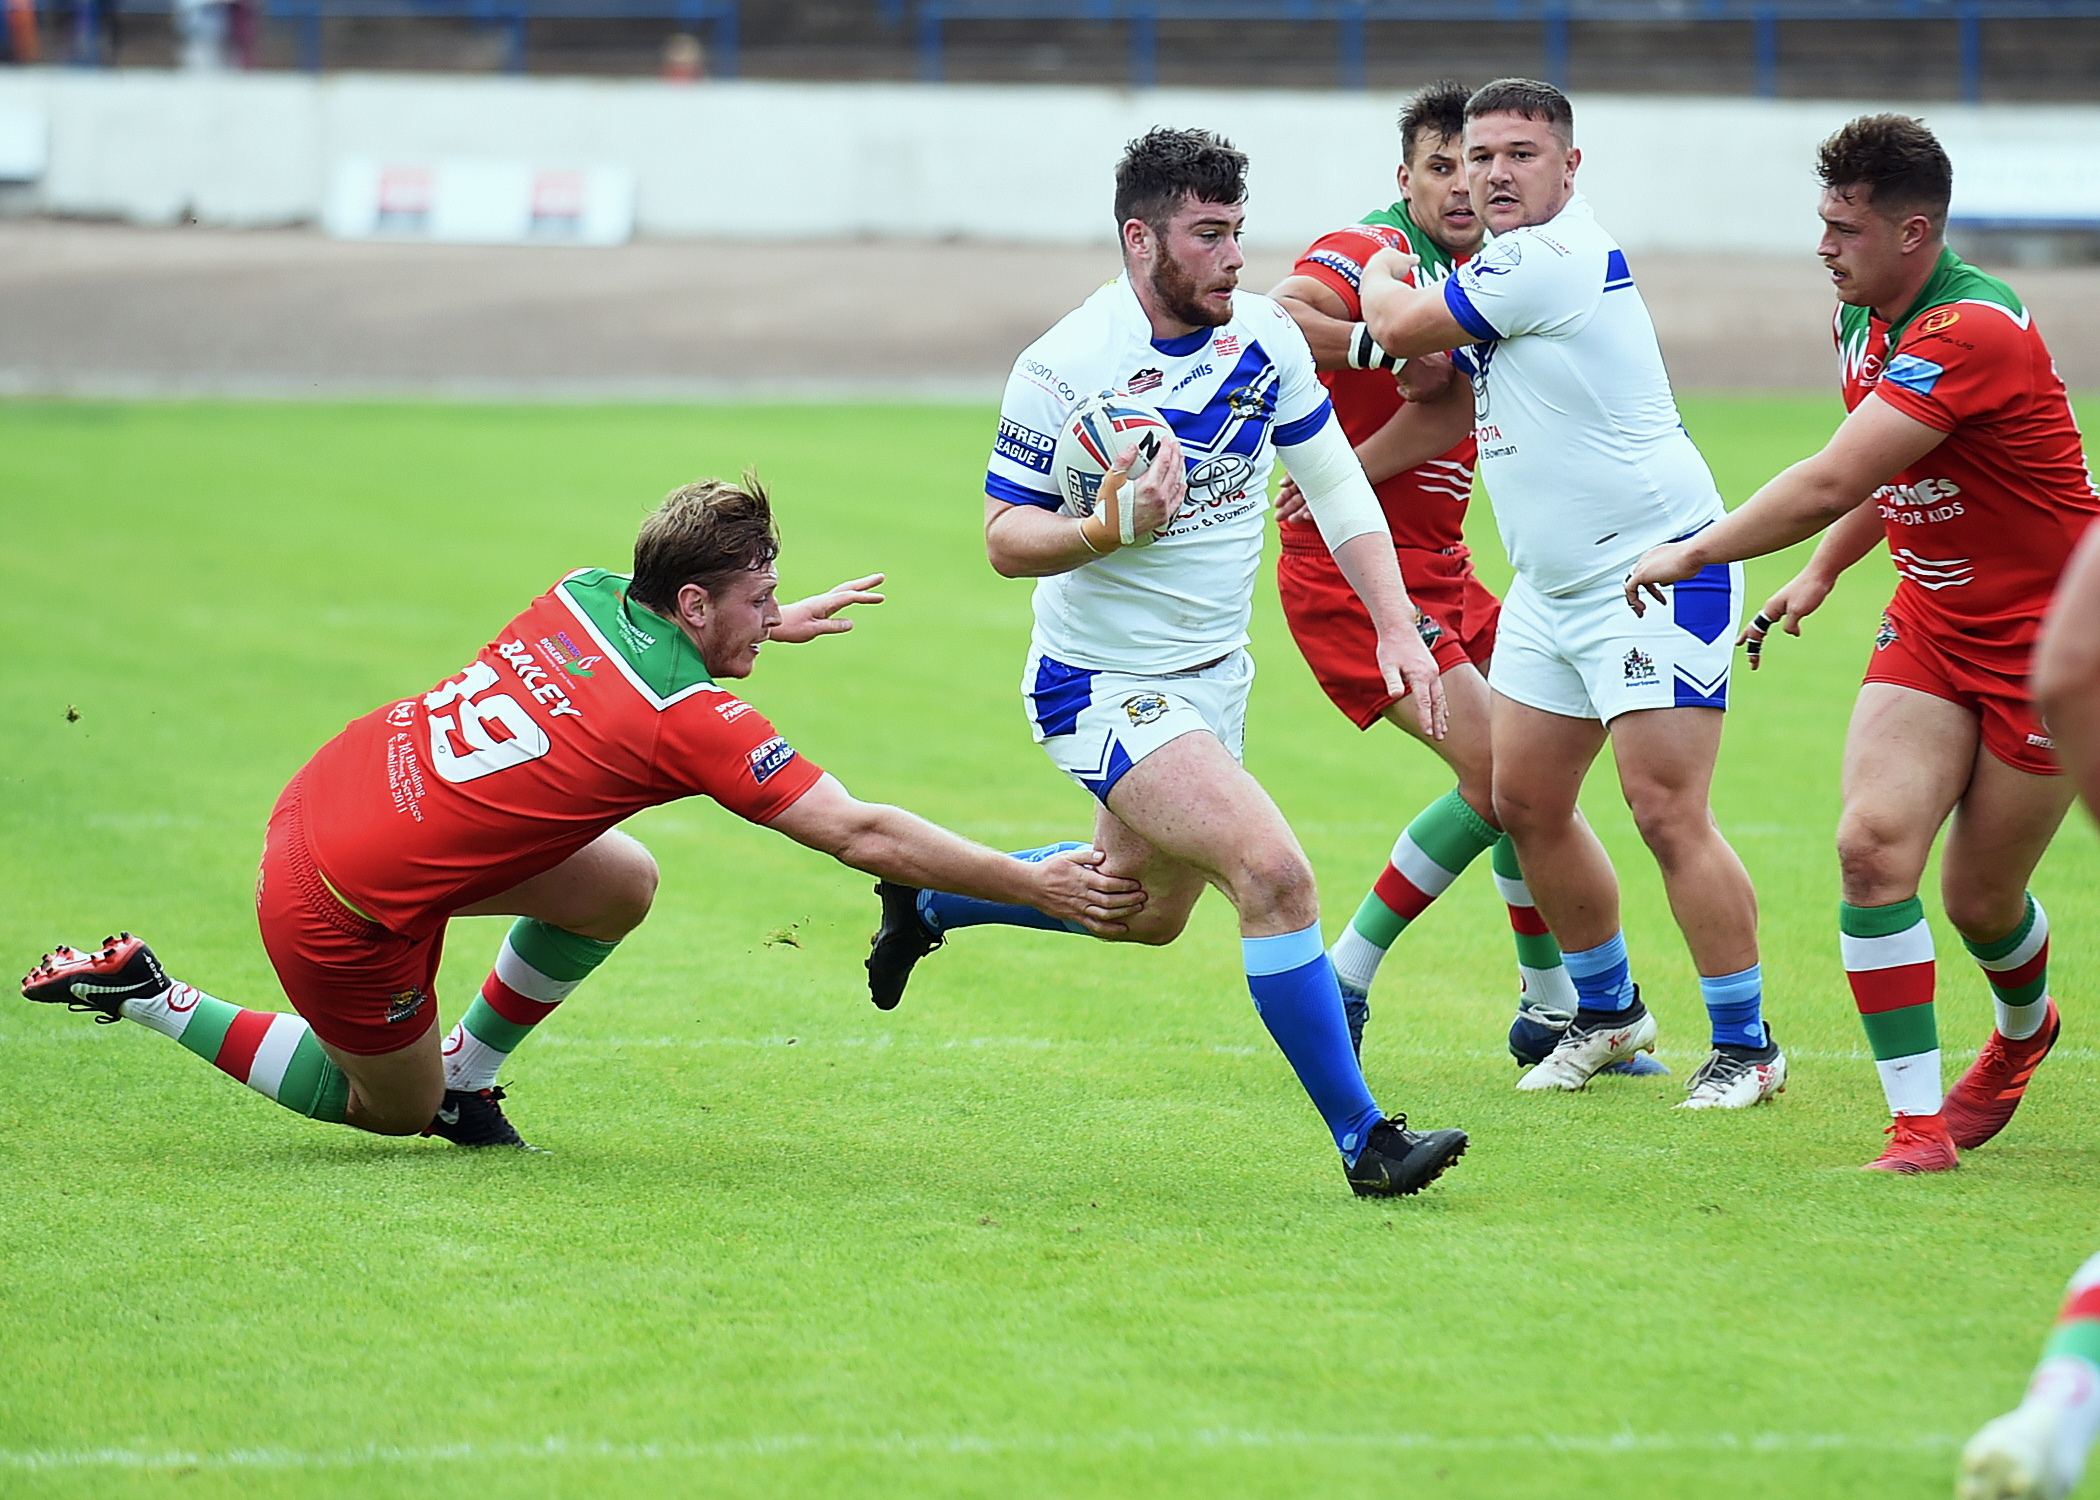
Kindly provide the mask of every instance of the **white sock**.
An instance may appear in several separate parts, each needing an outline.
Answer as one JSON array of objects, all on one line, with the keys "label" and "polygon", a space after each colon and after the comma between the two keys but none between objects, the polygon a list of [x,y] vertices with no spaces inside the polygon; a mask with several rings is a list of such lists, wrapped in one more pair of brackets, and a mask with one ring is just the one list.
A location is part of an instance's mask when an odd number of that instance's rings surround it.
[{"label": "white sock", "polygon": [[1386,952],[1356,932],[1353,926],[1345,929],[1328,952],[1342,986],[1361,994],[1367,994]]},{"label": "white sock", "polygon": [[1999,1033],[2009,1040],[2025,1040],[2034,1036],[2044,1023],[2050,998],[2046,993],[2030,1004],[2016,1006],[1994,999],[1993,1003],[1996,1016],[1996,1027]]},{"label": "white sock", "polygon": [[1941,1081],[1941,1051],[1935,1048],[1929,1051],[1897,1058],[1877,1061],[1876,1065],[1892,1115],[1931,1115],[1940,1112],[1945,1091]]},{"label": "white sock", "polygon": [[499,1070],[512,1054],[497,1050],[473,1035],[457,1022],[443,1043],[445,1084],[448,1089],[467,1092],[477,1092],[494,1086]]},{"label": "white sock", "polygon": [[171,1039],[179,1040],[186,1029],[195,1010],[199,992],[182,983],[172,983],[169,988],[154,996],[126,998],[119,1006],[124,1016]]},{"label": "white sock", "polygon": [[2077,1355],[2065,1354],[2048,1359],[2037,1367],[2021,1404],[2023,1408],[2043,1407],[2052,1413],[2054,1468],[2074,1489],[2085,1467],[2087,1456],[2100,1432],[2100,1369]]}]

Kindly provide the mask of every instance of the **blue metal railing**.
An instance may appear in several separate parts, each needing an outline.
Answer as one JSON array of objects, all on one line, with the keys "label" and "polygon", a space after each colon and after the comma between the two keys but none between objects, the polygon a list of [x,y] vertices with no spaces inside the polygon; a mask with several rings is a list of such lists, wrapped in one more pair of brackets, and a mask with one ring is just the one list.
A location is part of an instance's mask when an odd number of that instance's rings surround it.
[{"label": "blue metal railing", "polygon": [[[1075,20],[1128,25],[1128,80],[1133,87],[1150,87],[1155,81],[1159,21],[1326,23],[1337,27],[1339,84],[1357,90],[1365,85],[1365,25],[1371,21],[1530,24],[1540,27],[1543,77],[1565,88],[1569,74],[1571,22],[1728,22],[1751,25],[1756,93],[1777,96],[1781,21],[1952,21],[1957,27],[1960,97],[1973,103],[1981,98],[1983,66],[1983,20],[2100,18],[2100,0],[918,0],[912,15],[920,79],[931,83],[942,79],[947,25],[957,21]],[[884,19],[903,22],[905,0],[879,0]]]},{"label": "blue metal railing", "polygon": [[[262,0],[258,12],[263,20],[286,21],[298,26],[300,65],[308,71],[320,71],[323,61],[323,22],[333,19],[407,18],[462,19],[484,26],[503,28],[507,35],[504,64],[507,72],[525,71],[528,23],[537,20],[607,20],[666,19],[688,28],[709,27],[709,71],[716,77],[733,78],[738,73],[739,19],[737,0]],[[168,15],[174,0],[118,0],[115,9],[122,15]],[[63,15],[71,13],[80,0],[35,0],[39,10]]]}]

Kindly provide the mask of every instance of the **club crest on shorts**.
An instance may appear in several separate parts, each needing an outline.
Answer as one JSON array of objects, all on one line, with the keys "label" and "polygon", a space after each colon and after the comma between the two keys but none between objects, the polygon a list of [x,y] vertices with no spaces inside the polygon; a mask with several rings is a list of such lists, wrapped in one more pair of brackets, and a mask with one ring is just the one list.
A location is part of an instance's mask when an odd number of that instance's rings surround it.
[{"label": "club crest on shorts", "polygon": [[1424,644],[1432,648],[1442,639],[1445,633],[1443,627],[1417,607],[1415,611],[1415,626]]},{"label": "club crest on shorts", "polygon": [[1122,707],[1133,725],[1143,725],[1151,723],[1162,717],[1169,710],[1169,704],[1164,696],[1154,691],[1137,694],[1123,700]]},{"label": "club crest on shorts", "polygon": [[429,997],[425,991],[412,988],[395,993],[388,998],[385,1019],[388,1025],[408,1021],[418,1014]]},{"label": "club crest on shorts", "polygon": [[1874,646],[1877,652],[1900,640],[1899,633],[1887,614],[1883,612],[1874,639]]},{"label": "club crest on shorts", "polygon": [[1627,653],[1623,661],[1624,684],[1628,686],[1643,686],[1656,684],[1659,679],[1653,660],[1650,656],[1636,648]]}]

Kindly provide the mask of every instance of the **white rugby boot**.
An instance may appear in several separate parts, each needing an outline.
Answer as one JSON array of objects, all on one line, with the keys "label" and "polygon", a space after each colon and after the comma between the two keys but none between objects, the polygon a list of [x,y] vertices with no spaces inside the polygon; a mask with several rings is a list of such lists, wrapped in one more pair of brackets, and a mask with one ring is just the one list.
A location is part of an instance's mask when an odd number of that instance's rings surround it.
[{"label": "white rugby boot", "polygon": [[2062,1440],[2063,1411],[2053,1405],[2030,1402],[1985,1424],[1963,1449],[1956,1489],[1957,1500],[2061,1500],[2077,1482],[2083,1467],[2083,1454]]},{"label": "white rugby boot", "polygon": [[1774,1042],[1768,1047],[1769,1059],[1743,1055],[1740,1049],[1715,1048],[1687,1083],[1688,1097],[1675,1107],[1686,1109],[1742,1109],[1770,1100],[1786,1089],[1787,1065],[1784,1054]]},{"label": "white rugby boot", "polygon": [[1521,1076],[1516,1085],[1520,1091],[1582,1090],[1593,1075],[1609,1066],[1643,1052],[1653,1052],[1660,1029],[1651,1013],[1636,999],[1634,1015],[1623,1020],[1615,1016],[1602,1023],[1585,1025],[1579,1012],[1548,1056]]}]

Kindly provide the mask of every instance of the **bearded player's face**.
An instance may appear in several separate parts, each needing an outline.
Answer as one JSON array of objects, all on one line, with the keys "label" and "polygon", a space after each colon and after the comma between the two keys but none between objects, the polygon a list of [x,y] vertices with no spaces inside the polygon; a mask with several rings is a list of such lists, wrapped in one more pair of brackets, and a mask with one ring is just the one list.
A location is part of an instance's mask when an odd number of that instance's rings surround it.
[{"label": "bearded player's face", "polygon": [[1152,250],[1147,279],[1157,310],[1190,327],[1221,326],[1233,317],[1233,296],[1244,260],[1238,241],[1245,214],[1243,206],[1186,200],[1180,210],[1159,230],[1145,236]]},{"label": "bearded player's face", "polygon": [[[711,592],[686,586],[706,602],[691,632],[710,675],[718,679],[750,676],[762,643],[782,618],[775,596],[777,572],[770,566],[741,573]],[[681,611],[690,622],[693,616],[685,610],[688,601],[681,597]]]}]

